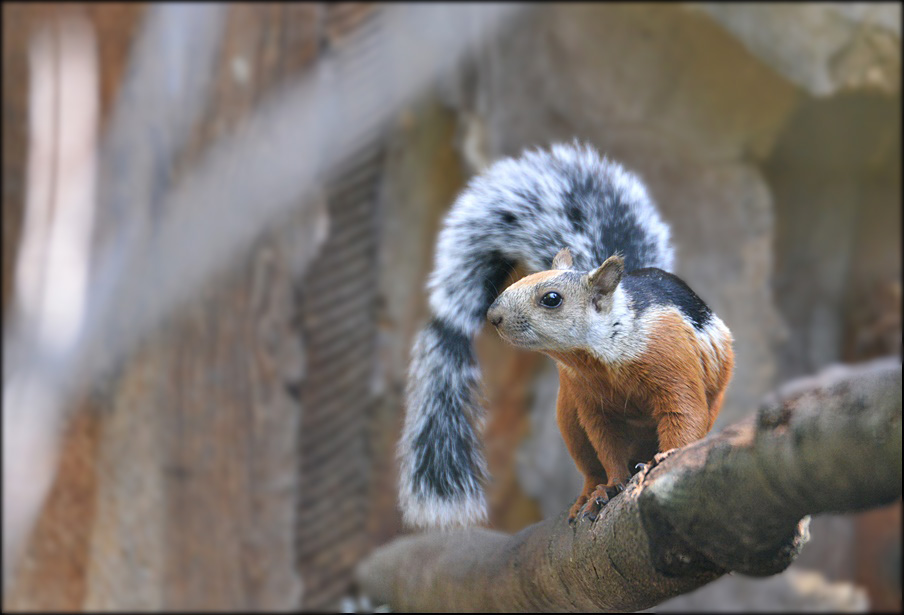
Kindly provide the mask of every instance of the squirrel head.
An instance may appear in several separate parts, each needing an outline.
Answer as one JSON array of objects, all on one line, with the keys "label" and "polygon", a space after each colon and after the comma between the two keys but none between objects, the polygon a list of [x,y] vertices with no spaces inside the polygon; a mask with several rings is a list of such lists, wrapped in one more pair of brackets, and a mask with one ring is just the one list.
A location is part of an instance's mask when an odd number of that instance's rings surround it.
[{"label": "squirrel head", "polygon": [[552,269],[527,276],[509,286],[488,309],[487,317],[506,341],[518,347],[542,351],[563,351],[598,348],[601,337],[616,339],[610,332],[622,326],[623,332],[629,324],[623,292],[618,287],[625,269],[622,256],[614,255],[593,271],[583,272],[573,269],[571,252],[566,248],[558,253],[552,263]]}]

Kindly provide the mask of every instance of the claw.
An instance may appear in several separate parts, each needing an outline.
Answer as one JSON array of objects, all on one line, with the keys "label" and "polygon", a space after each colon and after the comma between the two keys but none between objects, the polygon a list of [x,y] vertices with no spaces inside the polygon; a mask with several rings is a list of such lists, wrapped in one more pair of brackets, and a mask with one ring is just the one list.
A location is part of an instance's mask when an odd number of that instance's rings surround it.
[{"label": "claw", "polygon": [[670,449],[663,452],[659,452],[655,454],[653,459],[654,465],[658,464],[668,456],[672,451],[677,449]]},{"label": "claw", "polygon": [[638,470],[643,471],[647,469],[648,465],[647,463],[639,463],[635,465],[635,470]]}]

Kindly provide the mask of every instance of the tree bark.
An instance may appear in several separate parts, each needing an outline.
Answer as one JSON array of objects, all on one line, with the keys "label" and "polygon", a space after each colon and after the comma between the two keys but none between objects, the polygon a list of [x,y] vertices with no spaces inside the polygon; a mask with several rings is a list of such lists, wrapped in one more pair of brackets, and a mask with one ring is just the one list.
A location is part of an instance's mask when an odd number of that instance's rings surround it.
[{"label": "tree bark", "polygon": [[388,603],[394,611],[516,611],[641,610],[697,588],[730,571],[757,576],[779,573],[792,562],[807,539],[808,514],[858,511],[896,501],[902,494],[901,366],[899,357],[850,367],[834,367],[813,378],[795,381],[766,399],[755,416],[689,446],[657,456],[658,461],[634,476],[625,492],[614,498],[594,521],[584,518],[569,526],[566,512],[512,535],[481,529],[403,537],[377,551],[360,565],[357,577],[362,591],[375,604]]}]

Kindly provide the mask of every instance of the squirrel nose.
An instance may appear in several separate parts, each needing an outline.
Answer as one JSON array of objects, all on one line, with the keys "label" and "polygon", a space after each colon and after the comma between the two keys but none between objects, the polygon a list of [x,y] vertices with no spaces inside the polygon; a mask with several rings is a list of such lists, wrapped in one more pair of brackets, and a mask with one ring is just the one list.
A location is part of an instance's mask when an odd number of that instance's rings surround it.
[{"label": "squirrel nose", "polygon": [[497,302],[494,302],[490,307],[487,314],[487,318],[492,325],[497,327],[501,324],[503,320],[503,316],[497,306]]}]

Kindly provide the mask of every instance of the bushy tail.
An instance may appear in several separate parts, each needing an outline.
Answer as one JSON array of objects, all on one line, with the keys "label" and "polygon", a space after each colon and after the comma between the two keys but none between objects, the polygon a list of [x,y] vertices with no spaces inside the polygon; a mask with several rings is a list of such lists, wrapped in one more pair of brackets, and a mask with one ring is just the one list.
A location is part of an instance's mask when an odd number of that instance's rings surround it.
[{"label": "bushy tail", "polygon": [[532,272],[548,269],[557,251],[569,247],[577,270],[592,270],[614,252],[624,255],[626,271],[651,266],[671,270],[673,258],[668,229],[638,178],[590,148],[576,143],[554,146],[548,151],[527,152],[518,159],[502,159],[471,181],[450,210],[439,237],[434,269],[429,282],[432,319],[415,340],[408,377],[406,418],[400,445],[400,502],[406,524],[424,526],[471,525],[487,518],[482,484],[486,471],[479,440],[482,412],[477,396],[481,376],[471,344],[514,264],[522,265]]}]

